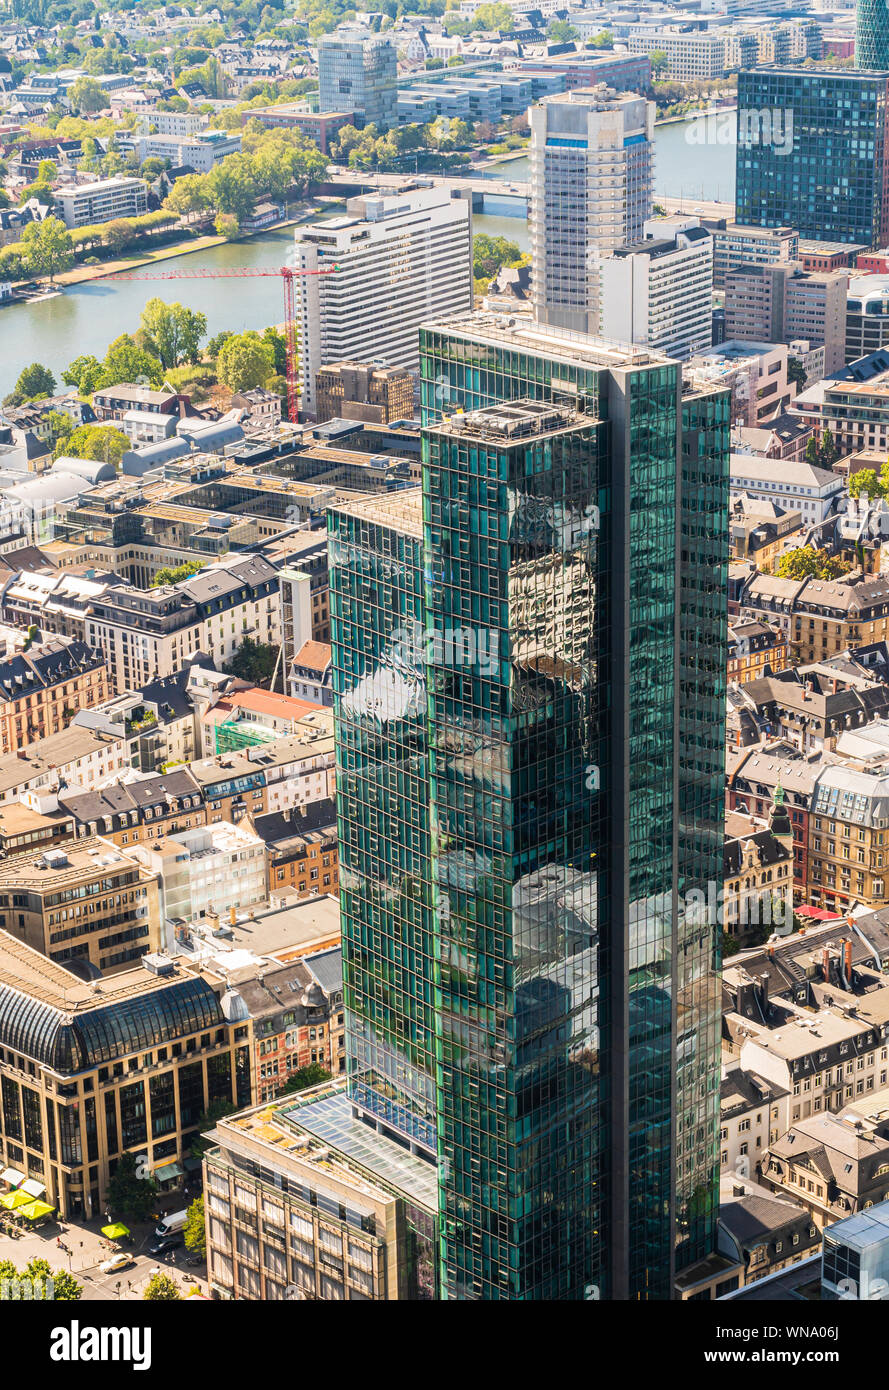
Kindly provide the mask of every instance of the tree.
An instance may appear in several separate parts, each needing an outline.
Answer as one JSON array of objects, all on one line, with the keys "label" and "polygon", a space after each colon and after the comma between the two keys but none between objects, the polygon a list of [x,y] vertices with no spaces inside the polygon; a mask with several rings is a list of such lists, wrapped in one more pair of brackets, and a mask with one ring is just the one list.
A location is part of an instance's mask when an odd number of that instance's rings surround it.
[{"label": "tree", "polygon": [[212,205],[206,175],[192,174],[177,179],[164,202],[164,207],[188,221],[208,209]]},{"label": "tree", "polygon": [[15,399],[7,398],[8,404],[19,404],[29,401],[54,395],[56,390],[56,380],[51,371],[43,365],[35,362],[26,367],[21,371],[12,394]]},{"label": "tree", "polygon": [[212,358],[216,358],[225,342],[234,335],[231,330],[223,330],[215,335],[208,341],[206,351],[208,356]]},{"label": "tree", "polygon": [[230,337],[222,346],[217,359],[217,373],[219,380],[233,391],[251,389],[260,385],[275,372],[274,351],[271,345],[262,339],[255,329]]},{"label": "tree", "polygon": [[511,265],[520,259],[521,253],[518,243],[512,242],[501,236],[491,237],[485,234],[478,234],[473,241],[473,273],[476,278],[492,278],[505,265]]},{"label": "tree", "polygon": [[130,450],[131,444],[127,436],[111,425],[83,425],[74,430],[66,440],[65,451],[69,456],[92,460],[98,462],[107,462],[119,468],[124,454]]},{"label": "tree", "polygon": [[297,1069],[277,1094],[284,1095],[300,1091],[322,1083],[331,1079],[331,1074],[320,1063],[314,1062]]},{"label": "tree", "polygon": [[820,442],[820,450],[821,466],[825,468],[830,468],[840,455],[836,445],[830,428],[826,426],[822,432]]},{"label": "tree", "polygon": [[68,93],[68,98],[74,110],[86,115],[92,114],[104,109],[108,106],[108,100],[104,90],[94,77],[86,76],[81,76],[71,86]]},{"label": "tree", "polygon": [[71,416],[61,411],[47,411],[43,418],[44,424],[48,425],[50,433],[49,440],[52,446],[54,458],[66,452],[65,444],[74,429],[74,422]]},{"label": "tree", "polygon": [[112,1214],[135,1221],[144,1221],[149,1217],[156,1203],[159,1190],[156,1181],[148,1174],[142,1175],[135,1155],[127,1153],[119,1159],[115,1171],[108,1184],[107,1193],[108,1206]]},{"label": "tree", "polygon": [[589,40],[586,46],[594,49],[611,48],[613,45],[613,32],[609,30],[604,30]]},{"label": "tree", "polygon": [[262,334],[263,341],[272,348],[274,371],[277,375],[286,376],[287,366],[287,347],[286,340],[283,334],[273,327],[267,327]]},{"label": "tree", "polygon": [[884,486],[881,479],[873,469],[862,469],[857,471],[850,477],[848,487],[850,496],[857,499],[863,493],[872,499],[884,496]]},{"label": "tree", "polygon": [[232,155],[218,163],[206,177],[208,190],[213,206],[220,212],[235,216],[240,226],[250,215],[254,209],[256,192],[249,159],[242,155]]},{"label": "tree", "polygon": [[[30,1291],[29,1298],[33,1301],[77,1301],[81,1299],[82,1287],[69,1271],[60,1270],[53,1271],[47,1260],[40,1257],[33,1257],[21,1272],[10,1260],[0,1260],[0,1300],[6,1299],[2,1281],[27,1282]],[[49,1287],[46,1281],[52,1281]]]},{"label": "tree", "polygon": [[805,390],[807,375],[803,363],[796,357],[791,356],[788,358],[787,371],[788,382],[795,382],[799,391]]},{"label": "tree", "polygon": [[580,32],[566,20],[553,20],[549,25],[546,32],[547,39],[554,43],[565,43],[574,42],[580,38]]},{"label": "tree", "polygon": [[238,220],[233,214],[218,213],[214,221],[214,229],[217,235],[228,241],[236,239],[240,232],[240,228]]},{"label": "tree", "polygon": [[182,1294],[179,1286],[170,1275],[163,1273],[157,1273],[151,1277],[142,1298],[147,1301],[177,1301],[182,1299]]},{"label": "tree", "polygon": [[658,76],[665,72],[669,66],[669,60],[667,54],[662,50],[655,50],[649,56],[651,68],[653,76]]},{"label": "tree", "polygon": [[206,1239],[204,1205],[204,1199],[201,1195],[189,1206],[184,1233],[184,1241],[186,1249],[190,1252],[204,1258],[206,1253]]},{"label": "tree", "polygon": [[103,387],[124,382],[142,382],[158,388],[162,383],[164,372],[163,365],[157,357],[137,345],[131,335],[122,334],[109,346],[104,363],[104,371],[99,385]]},{"label": "tree", "polygon": [[102,242],[111,251],[113,256],[119,256],[127,247],[132,245],[137,239],[137,233],[130,219],[114,219],[104,224],[102,232]]},{"label": "tree", "polygon": [[779,577],[797,580],[813,577],[825,580],[834,579],[849,571],[849,565],[841,560],[811,546],[802,546],[789,551],[782,555],[778,562],[778,573]]},{"label": "tree", "polygon": [[71,236],[64,223],[54,217],[47,217],[41,221],[28,223],[23,232],[22,239],[26,262],[31,273],[40,276],[47,276],[51,282],[56,274],[66,271],[73,263],[73,249]]},{"label": "tree", "polygon": [[186,561],[175,567],[166,566],[159,569],[149,586],[153,588],[177,583],[199,572],[204,567],[200,561]]},{"label": "tree", "polygon": [[81,355],[73,360],[62,374],[62,379],[66,384],[76,386],[78,393],[82,396],[90,395],[96,388],[104,370],[102,365],[94,355]]},{"label": "tree", "polygon": [[248,636],[243,641],[224,670],[228,674],[259,684],[272,679],[280,648],[253,640]]},{"label": "tree", "polygon": [[156,297],[147,302],[140,318],[140,324],[146,339],[146,349],[159,359],[165,368],[177,367],[183,361],[198,362],[200,354],[200,341],[206,335],[207,325],[206,315],[186,308],[179,302],[168,304]]}]

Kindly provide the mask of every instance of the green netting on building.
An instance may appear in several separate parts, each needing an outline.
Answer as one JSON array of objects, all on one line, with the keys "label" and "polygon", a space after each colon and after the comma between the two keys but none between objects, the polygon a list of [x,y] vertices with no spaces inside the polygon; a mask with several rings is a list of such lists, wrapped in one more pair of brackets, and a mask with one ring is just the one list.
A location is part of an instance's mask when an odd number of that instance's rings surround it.
[{"label": "green netting on building", "polygon": [[216,726],[216,746],[215,750],[217,754],[241,750],[275,740],[277,736],[275,732],[248,720],[227,720]]}]

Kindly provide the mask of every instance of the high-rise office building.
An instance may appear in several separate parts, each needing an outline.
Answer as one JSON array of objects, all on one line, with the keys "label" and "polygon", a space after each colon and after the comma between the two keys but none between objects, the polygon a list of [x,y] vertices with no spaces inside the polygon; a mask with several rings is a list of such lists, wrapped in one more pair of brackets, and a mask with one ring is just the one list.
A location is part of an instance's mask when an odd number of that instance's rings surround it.
[{"label": "high-rise office building", "polygon": [[360,126],[373,124],[384,130],[397,123],[397,54],[390,39],[359,30],[348,30],[322,36],[318,44],[319,78],[319,112],[354,112]]},{"label": "high-rise office building", "polygon": [[805,340],[824,347],[824,372],[829,375],[845,365],[846,309],[849,275],[845,271],[805,272],[795,263],[783,265],[745,267],[730,271],[725,278],[725,321],[727,338],[741,341],[787,343],[793,340]]},{"label": "high-rise office building", "polygon": [[676,217],[650,220],[644,224],[645,240],[619,248],[600,263],[600,321],[602,336],[647,347],[681,359],[712,345],[713,239],[696,218]]},{"label": "high-rise office building", "polygon": [[674,1271],[714,1249],[718,1175],[719,1004],[716,924],[683,909],[685,895],[721,872],[728,392],[707,390],[684,397],[678,363],[492,314],[434,322],[421,332],[424,489],[332,508],[330,549],[349,1101],[366,1123],[438,1166],[438,1295],[450,1299],[669,1298]]},{"label": "high-rise office building", "polygon": [[645,219],[651,215],[652,198],[654,104],[636,95],[617,93],[601,85],[548,97],[528,110],[531,129],[529,222],[532,264],[532,300],[536,319],[575,331],[595,334],[599,332],[599,262],[602,255],[642,239]]},{"label": "high-rise office building", "polygon": [[889,70],[889,9],[885,0],[857,0],[856,14],[855,62],[857,68],[868,70]]},{"label": "high-rise office building", "polygon": [[347,200],[347,215],[297,228],[294,259],[299,267],[312,270],[336,267],[331,274],[300,276],[293,280],[300,345],[300,383],[302,408],[315,411],[318,370],[328,362],[367,361],[418,371],[418,325],[429,316],[467,310],[472,303],[472,231],[470,202],[451,198],[448,188],[417,188],[392,196],[362,196]]},{"label": "high-rise office building", "polygon": [[887,177],[887,120],[889,116],[889,72],[807,70],[799,68],[768,67],[739,73],[736,210],[738,223],[773,228],[792,226],[803,239],[877,247],[885,245],[889,234],[889,181]]}]

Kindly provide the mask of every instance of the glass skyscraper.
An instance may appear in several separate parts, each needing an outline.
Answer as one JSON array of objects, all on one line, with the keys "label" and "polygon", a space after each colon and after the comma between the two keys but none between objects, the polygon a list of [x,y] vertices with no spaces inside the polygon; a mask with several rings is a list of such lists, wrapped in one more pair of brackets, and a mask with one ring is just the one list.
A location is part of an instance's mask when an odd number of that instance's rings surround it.
[{"label": "glass skyscraper", "polygon": [[676,1269],[714,1250],[718,1186],[719,997],[717,924],[688,916],[681,900],[693,887],[721,881],[729,398],[724,390],[683,397],[678,363],[519,320],[474,314],[422,330],[423,489],[332,508],[330,554],[349,1092],[354,1112],[438,1166],[438,1295],[448,1299],[667,1299]]},{"label": "glass skyscraper", "polygon": [[857,68],[875,70],[889,70],[889,9],[885,0],[857,0],[856,18],[855,60]]},{"label": "glass skyscraper", "polygon": [[889,112],[889,72],[807,70],[803,68],[766,67],[739,72],[736,201],[737,223],[770,228],[793,226],[803,238],[873,247],[885,246],[889,232],[889,197],[887,193],[887,116]]}]

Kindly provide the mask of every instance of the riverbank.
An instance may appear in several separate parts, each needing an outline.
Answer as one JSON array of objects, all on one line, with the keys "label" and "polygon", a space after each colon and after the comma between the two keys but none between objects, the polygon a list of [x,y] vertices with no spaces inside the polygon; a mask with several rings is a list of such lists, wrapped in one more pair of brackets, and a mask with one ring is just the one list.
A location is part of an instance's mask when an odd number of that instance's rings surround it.
[{"label": "riverbank", "polygon": [[122,273],[128,273],[166,260],[207,250],[225,244],[239,244],[294,225],[303,218],[291,217],[254,232],[244,233],[234,238],[211,235],[201,236],[155,250],[95,265],[80,265],[56,277],[54,284],[62,287],[85,283]]}]

